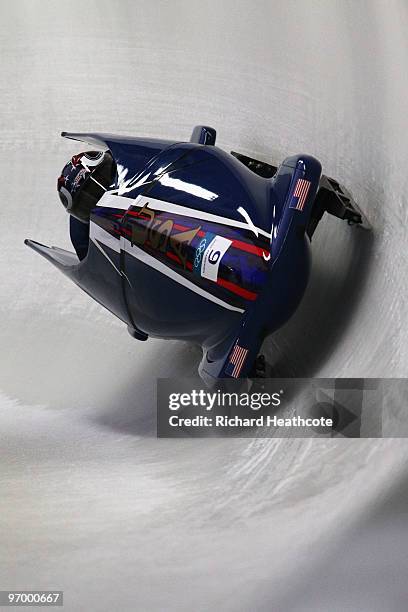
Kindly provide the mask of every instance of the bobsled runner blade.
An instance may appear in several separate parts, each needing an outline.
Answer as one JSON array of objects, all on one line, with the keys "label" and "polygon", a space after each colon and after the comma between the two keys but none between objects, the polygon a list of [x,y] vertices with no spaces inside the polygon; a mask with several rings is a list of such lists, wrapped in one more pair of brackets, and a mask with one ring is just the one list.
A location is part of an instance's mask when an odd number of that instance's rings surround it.
[{"label": "bobsled runner blade", "polygon": [[334,179],[322,174],[320,181],[307,230],[308,238],[312,238],[314,232],[324,213],[326,213],[345,221],[350,225],[354,225],[367,230],[371,230],[371,226],[366,217],[355,201],[351,193],[342,185]]}]

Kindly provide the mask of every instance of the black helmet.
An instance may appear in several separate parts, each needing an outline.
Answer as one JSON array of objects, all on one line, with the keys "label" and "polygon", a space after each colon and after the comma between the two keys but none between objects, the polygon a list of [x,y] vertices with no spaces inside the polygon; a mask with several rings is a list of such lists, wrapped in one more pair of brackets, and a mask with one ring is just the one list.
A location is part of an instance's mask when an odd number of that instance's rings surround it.
[{"label": "black helmet", "polygon": [[71,161],[66,164],[62,171],[61,175],[58,179],[57,188],[61,202],[69,213],[80,221],[88,223],[90,218],[90,211],[96,207],[97,203],[107,189],[112,184],[116,171],[116,165],[110,152],[94,151],[80,153],[72,157]]}]

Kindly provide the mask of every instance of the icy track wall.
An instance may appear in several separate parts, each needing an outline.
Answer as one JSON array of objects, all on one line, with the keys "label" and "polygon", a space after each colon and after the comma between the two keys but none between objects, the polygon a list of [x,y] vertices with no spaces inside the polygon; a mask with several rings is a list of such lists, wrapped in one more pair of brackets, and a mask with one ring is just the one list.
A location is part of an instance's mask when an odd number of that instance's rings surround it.
[{"label": "icy track wall", "polygon": [[[281,375],[346,376],[407,376],[407,175],[408,23],[406,2],[232,2],[155,2],[71,1],[68,6],[46,0],[1,3],[0,108],[2,197],[0,425],[1,588],[64,588],[66,610],[284,610],[402,610],[403,577],[394,566],[392,591],[383,567],[391,565],[404,532],[393,527],[389,559],[376,545],[367,527],[397,504],[382,505],[404,486],[408,449],[405,440],[156,440],[155,435],[155,378],[194,374],[200,355],[195,347],[176,342],[151,341],[140,345],[128,336],[124,327],[22,244],[25,237],[69,247],[67,217],[56,199],[55,181],[63,164],[78,148],[58,137],[61,130],[115,132],[183,140],[198,122],[216,127],[219,146],[276,163],[291,153],[308,152],[320,158],[325,172],[347,185],[374,226],[370,236],[328,217],[319,227],[314,240],[314,269],[307,295],[293,320],[265,344],[264,352]],[[346,552],[358,533],[367,533],[357,552]],[[371,560],[367,570],[364,550]]]}]

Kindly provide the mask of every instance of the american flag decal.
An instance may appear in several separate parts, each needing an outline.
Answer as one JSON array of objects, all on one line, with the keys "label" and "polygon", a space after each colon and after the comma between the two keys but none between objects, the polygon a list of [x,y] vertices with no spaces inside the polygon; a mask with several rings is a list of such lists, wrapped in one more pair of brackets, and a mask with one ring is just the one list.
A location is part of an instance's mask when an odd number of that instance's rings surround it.
[{"label": "american flag decal", "polygon": [[236,344],[233,349],[229,359],[228,369],[229,371],[229,375],[233,377],[238,378],[240,374],[242,368],[244,364],[248,353],[248,349],[246,349]]},{"label": "american flag decal", "polygon": [[290,207],[300,211],[302,211],[310,188],[311,182],[305,179],[298,179],[293,193],[292,200]]}]

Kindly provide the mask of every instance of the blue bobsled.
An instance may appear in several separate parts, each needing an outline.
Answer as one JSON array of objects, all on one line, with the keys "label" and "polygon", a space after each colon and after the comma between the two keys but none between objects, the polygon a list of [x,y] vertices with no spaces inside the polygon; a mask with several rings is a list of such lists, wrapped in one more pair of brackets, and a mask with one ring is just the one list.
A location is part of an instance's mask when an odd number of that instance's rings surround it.
[{"label": "blue bobsled", "polygon": [[[86,142],[109,151],[115,163],[114,178],[90,213],[89,223],[85,225],[75,220],[85,238],[85,250],[80,260],[74,253],[26,240],[27,244],[51,262],[86,292],[125,323],[134,338],[142,340],[152,337],[184,339],[198,343],[203,347],[203,357],[199,367],[200,376],[208,383],[220,378],[251,377],[263,339],[288,321],[299,305],[309,278],[311,237],[324,212],[329,212],[352,223],[362,224],[363,218],[349,195],[336,181],[321,175],[321,165],[317,159],[304,154],[287,157],[278,168],[236,153],[228,154],[215,146],[215,129],[198,125],[188,143],[100,134],[62,133],[65,137]],[[74,228],[71,233],[76,251],[80,253],[81,246]]]}]

